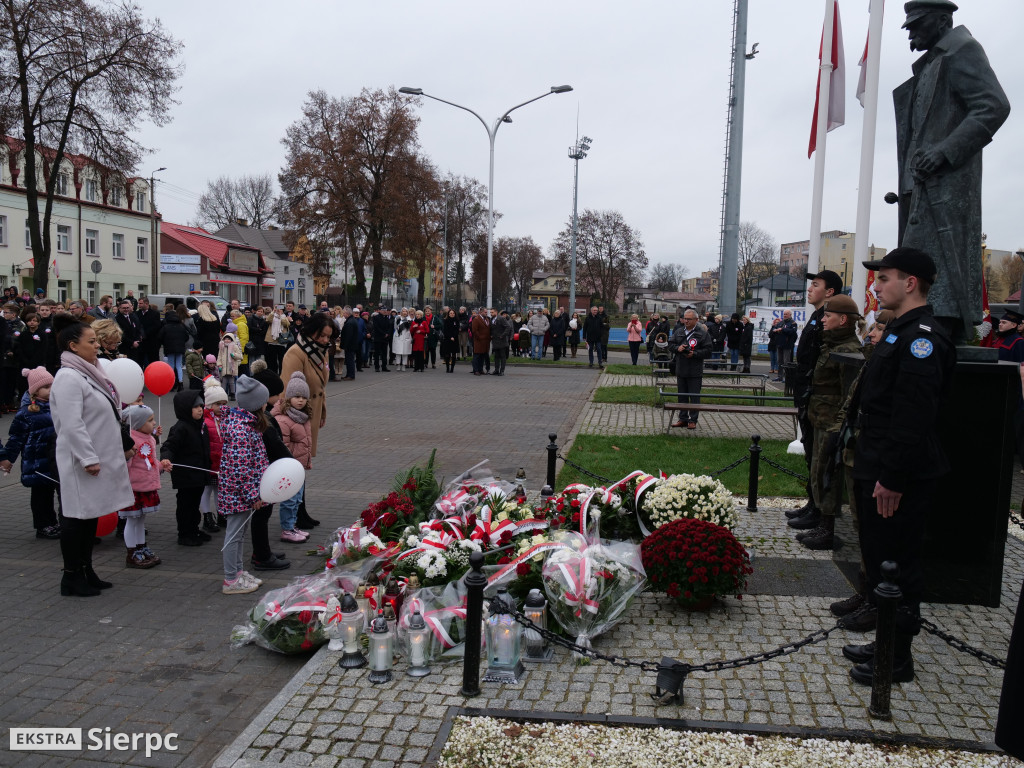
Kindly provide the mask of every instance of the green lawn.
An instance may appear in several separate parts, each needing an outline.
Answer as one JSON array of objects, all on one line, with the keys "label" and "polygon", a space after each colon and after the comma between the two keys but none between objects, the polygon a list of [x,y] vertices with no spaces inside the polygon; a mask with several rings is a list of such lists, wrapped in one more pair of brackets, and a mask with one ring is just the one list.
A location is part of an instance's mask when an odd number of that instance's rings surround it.
[{"label": "green lawn", "polygon": [[[656,392],[653,386],[615,386],[613,387],[599,387],[594,391],[593,402],[608,403],[630,403],[645,404],[654,407],[660,407]],[[701,392],[702,398],[710,402],[716,402],[740,405],[748,405],[785,406],[793,404],[790,399],[786,402],[768,400],[764,403],[760,403],[753,397],[741,399],[733,397],[715,400],[714,394],[736,395],[745,394],[750,390],[720,389],[704,387]],[[666,391],[675,391],[675,379],[667,379],[663,385]]]},{"label": "green lawn", "polygon": [[574,367],[587,366],[587,362],[586,358],[563,358],[556,362],[551,357],[549,351],[549,356],[539,360],[534,360],[527,357],[509,357],[507,360],[507,365],[535,365],[558,366]]},{"label": "green lawn", "polygon": [[[667,435],[645,436],[617,436],[577,435],[568,456],[570,460],[614,483],[637,468],[655,475],[661,470],[668,474],[683,473],[708,474],[722,468],[749,453],[750,439],[696,437],[683,439]],[[805,492],[804,483],[769,466],[761,460],[759,476],[759,495],[803,496]],[[786,454],[786,441],[762,440],[762,459],[766,457],[795,472],[806,475],[807,469],[803,456]],[[718,477],[733,493],[745,494],[748,490],[749,464],[745,463]],[[558,476],[557,489],[576,481],[591,484],[598,482],[565,464]]]}]

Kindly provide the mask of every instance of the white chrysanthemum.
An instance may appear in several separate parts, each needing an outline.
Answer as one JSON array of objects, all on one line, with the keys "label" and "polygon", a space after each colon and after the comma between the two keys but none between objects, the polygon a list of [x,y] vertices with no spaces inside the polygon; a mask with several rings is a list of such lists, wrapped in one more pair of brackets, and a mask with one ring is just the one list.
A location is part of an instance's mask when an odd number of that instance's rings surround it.
[{"label": "white chrysanthemum", "polygon": [[651,519],[653,525],[657,527],[684,517],[708,521],[731,529],[735,524],[735,509],[731,494],[720,482],[709,477],[679,474],[661,480],[654,489],[645,496],[644,507]]}]

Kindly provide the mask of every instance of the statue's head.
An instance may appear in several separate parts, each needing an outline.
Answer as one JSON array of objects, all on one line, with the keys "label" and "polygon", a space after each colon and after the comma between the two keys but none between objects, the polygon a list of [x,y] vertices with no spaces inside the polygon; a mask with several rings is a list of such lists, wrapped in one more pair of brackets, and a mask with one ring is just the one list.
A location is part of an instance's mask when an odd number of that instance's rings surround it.
[{"label": "statue's head", "polygon": [[952,13],[959,9],[957,5],[949,0],[911,0],[905,3],[906,20],[902,26],[907,29],[912,51],[928,51],[952,28]]}]

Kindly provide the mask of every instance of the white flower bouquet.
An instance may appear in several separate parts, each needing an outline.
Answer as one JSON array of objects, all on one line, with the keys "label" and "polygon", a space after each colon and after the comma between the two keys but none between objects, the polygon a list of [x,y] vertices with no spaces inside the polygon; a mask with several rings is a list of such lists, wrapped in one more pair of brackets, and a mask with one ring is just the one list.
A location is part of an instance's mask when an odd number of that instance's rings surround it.
[{"label": "white flower bouquet", "polygon": [[681,518],[695,519],[713,523],[731,530],[736,524],[735,509],[731,493],[722,483],[708,476],[698,476],[687,474],[676,474],[660,480],[654,489],[645,494],[642,507],[643,516],[649,521],[651,530]]}]

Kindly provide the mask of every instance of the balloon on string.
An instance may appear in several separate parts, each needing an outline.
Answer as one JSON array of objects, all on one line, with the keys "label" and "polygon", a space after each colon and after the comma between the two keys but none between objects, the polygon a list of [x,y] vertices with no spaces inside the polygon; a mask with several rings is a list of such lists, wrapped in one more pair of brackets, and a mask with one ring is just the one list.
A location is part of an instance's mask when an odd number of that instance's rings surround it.
[{"label": "balloon on string", "polygon": [[174,371],[170,365],[162,361],[156,361],[151,363],[145,368],[144,375],[145,386],[155,395],[160,397],[170,392],[176,382]]},{"label": "balloon on string", "polygon": [[97,527],[96,536],[103,537],[111,533],[116,529],[118,517],[117,512],[113,512],[109,514],[101,517],[97,521]]},{"label": "balloon on string", "polygon": [[111,362],[109,359],[100,357],[98,361],[99,366],[105,373],[107,369]]},{"label": "balloon on string", "polygon": [[282,458],[271,463],[264,472],[260,484],[260,499],[268,504],[280,503],[292,497],[303,487],[305,471],[301,463],[293,458]]},{"label": "balloon on string", "polygon": [[122,403],[132,403],[138,398],[142,391],[145,382],[143,372],[140,366],[132,360],[127,358],[119,358],[110,362],[103,372],[115,388]]}]

